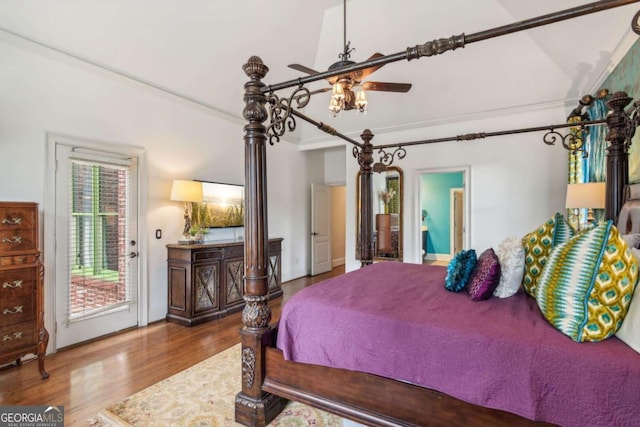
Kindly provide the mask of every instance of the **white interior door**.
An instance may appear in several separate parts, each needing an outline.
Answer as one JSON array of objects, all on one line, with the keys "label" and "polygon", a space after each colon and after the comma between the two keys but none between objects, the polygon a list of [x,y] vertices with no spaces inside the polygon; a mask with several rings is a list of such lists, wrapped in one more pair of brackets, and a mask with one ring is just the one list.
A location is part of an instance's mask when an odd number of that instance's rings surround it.
[{"label": "white interior door", "polygon": [[56,164],[55,181],[55,239],[56,349],[138,325],[138,294],[137,167],[138,159],[134,156],[93,150],[86,148],[56,143],[55,148]]},{"label": "white interior door", "polygon": [[316,275],[331,270],[331,236],[330,229],[331,198],[330,187],[325,185],[313,183],[311,185],[312,200],[311,205],[311,238],[311,275]]}]

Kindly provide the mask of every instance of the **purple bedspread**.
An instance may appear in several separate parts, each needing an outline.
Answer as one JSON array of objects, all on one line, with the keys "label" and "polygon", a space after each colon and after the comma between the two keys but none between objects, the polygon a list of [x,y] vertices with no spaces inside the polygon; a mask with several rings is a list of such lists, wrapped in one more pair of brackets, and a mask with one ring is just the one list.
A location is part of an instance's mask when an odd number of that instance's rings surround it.
[{"label": "purple bedspread", "polygon": [[445,267],[386,262],[374,264],[301,290],[285,304],[279,325],[277,345],[284,353],[284,359],[366,372],[412,383],[436,390],[474,404],[509,411],[533,420],[540,420],[566,426],[640,426],[640,355],[614,337],[599,343],[576,343],[552,327],[541,314],[534,299],[522,293],[506,299],[493,298],[487,301],[471,301],[465,292],[453,293],[444,289]]}]

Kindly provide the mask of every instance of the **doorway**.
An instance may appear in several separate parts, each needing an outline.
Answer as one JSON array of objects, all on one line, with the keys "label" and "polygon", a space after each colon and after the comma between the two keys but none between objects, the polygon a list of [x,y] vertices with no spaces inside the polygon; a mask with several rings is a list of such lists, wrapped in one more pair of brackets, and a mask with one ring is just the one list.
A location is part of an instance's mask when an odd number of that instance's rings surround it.
[{"label": "doorway", "polygon": [[459,251],[469,247],[469,224],[470,220],[468,183],[469,171],[467,166],[458,168],[423,170],[420,176],[420,220],[419,229],[420,252],[423,262],[448,261]]},{"label": "doorway", "polygon": [[54,346],[58,349],[140,324],[139,221],[138,173],[139,159],[136,150],[106,145],[98,148],[94,144],[51,136],[48,141],[55,166],[53,170],[53,194],[51,199],[54,219],[45,230],[53,228],[54,252],[48,265],[53,267],[54,301],[48,309],[54,312],[55,330]]},{"label": "doorway", "polygon": [[346,226],[345,222],[346,212],[345,198],[346,194],[346,185],[327,185],[312,183],[311,188],[311,275],[314,276],[328,271],[337,266],[345,264],[345,252]]}]

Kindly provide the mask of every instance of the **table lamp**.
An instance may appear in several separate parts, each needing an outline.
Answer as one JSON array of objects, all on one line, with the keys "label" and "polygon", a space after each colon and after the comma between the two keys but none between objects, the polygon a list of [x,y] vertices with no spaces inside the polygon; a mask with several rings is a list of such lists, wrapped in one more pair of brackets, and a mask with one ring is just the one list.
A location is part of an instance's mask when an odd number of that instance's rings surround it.
[{"label": "table lamp", "polygon": [[192,202],[202,202],[203,198],[202,183],[198,181],[182,180],[173,180],[170,200],[175,201],[183,202],[184,216],[185,223],[183,231],[183,237],[178,243],[191,243],[191,237],[189,232],[191,227]]},{"label": "table lamp", "polygon": [[576,215],[578,218],[578,229],[581,230],[578,209],[587,209],[586,223],[588,227],[593,227],[595,219],[593,209],[601,209],[605,208],[605,204],[606,182],[591,182],[589,183],[580,183],[568,184],[567,188],[566,203],[566,208],[571,209],[576,209]]}]

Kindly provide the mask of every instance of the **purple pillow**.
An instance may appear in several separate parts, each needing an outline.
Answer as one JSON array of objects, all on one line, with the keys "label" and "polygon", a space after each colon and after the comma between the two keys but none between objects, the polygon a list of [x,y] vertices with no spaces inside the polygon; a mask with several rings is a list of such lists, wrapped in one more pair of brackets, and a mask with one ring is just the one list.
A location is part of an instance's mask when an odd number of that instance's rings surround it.
[{"label": "purple pillow", "polygon": [[470,299],[477,301],[489,299],[498,285],[500,280],[501,273],[501,269],[498,258],[493,249],[489,248],[480,255],[469,279],[468,286],[468,292]]}]

